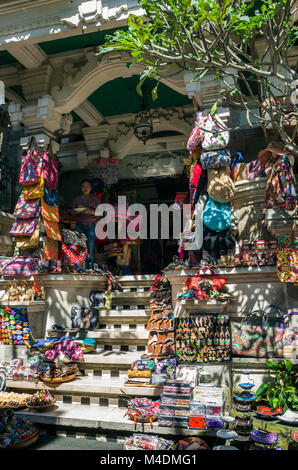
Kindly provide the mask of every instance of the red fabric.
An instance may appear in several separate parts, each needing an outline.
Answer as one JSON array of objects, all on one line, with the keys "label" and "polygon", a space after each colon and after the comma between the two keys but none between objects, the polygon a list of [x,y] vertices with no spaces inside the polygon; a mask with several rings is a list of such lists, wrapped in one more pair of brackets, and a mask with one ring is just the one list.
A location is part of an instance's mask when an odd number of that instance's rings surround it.
[{"label": "red fabric", "polygon": [[191,185],[192,187],[196,188],[198,184],[200,176],[201,176],[202,172],[202,167],[199,163],[195,163],[192,174]]}]

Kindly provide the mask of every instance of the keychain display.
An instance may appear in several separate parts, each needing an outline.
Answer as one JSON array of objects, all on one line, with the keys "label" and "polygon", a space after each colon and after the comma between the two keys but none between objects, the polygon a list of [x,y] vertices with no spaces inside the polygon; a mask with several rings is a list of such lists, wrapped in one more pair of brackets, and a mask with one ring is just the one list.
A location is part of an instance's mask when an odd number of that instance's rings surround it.
[{"label": "keychain display", "polygon": [[193,315],[188,317],[175,319],[176,324],[175,326],[176,356],[178,361],[190,363],[225,362],[231,360],[231,337],[229,316],[225,315],[207,314],[209,315]]},{"label": "keychain display", "polygon": [[21,345],[25,345],[29,348],[31,348],[30,331],[29,322],[26,308],[17,307],[13,309],[6,306],[5,308],[0,308],[0,343],[5,345],[10,344]]}]

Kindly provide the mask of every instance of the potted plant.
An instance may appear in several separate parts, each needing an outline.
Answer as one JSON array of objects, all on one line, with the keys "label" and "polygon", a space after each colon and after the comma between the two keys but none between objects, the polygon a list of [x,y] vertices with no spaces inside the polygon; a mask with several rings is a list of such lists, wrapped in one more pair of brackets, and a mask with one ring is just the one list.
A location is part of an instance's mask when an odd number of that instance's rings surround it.
[{"label": "potted plant", "polygon": [[296,368],[290,360],[284,360],[283,363],[276,363],[270,359],[267,362],[267,366],[275,375],[274,380],[271,384],[265,383],[259,386],[256,392],[257,397],[255,403],[258,405],[264,405],[264,408],[268,408],[262,414],[269,415],[270,408],[272,412],[272,415],[276,414],[280,409],[282,413],[288,409],[294,410],[292,411],[298,410],[298,391],[297,387],[298,381],[298,376]]}]

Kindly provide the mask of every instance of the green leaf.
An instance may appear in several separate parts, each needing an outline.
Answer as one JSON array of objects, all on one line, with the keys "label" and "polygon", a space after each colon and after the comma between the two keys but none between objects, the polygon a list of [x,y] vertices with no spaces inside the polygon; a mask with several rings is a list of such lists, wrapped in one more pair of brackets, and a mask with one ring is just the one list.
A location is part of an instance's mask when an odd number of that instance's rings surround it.
[{"label": "green leaf", "polygon": [[265,393],[266,391],[267,393],[268,388],[269,388],[267,383],[264,383],[260,385],[256,391],[256,395],[259,396]]},{"label": "green leaf", "polygon": [[143,22],[141,18],[139,16],[132,14],[130,14],[127,21],[128,26],[136,26],[141,27],[143,26]]},{"label": "green leaf", "polygon": [[217,110],[217,102],[215,102],[212,107],[210,111],[210,115],[213,116],[216,114]]},{"label": "green leaf", "polygon": [[284,364],[287,372],[290,372],[292,369],[292,362],[289,360],[284,360]]},{"label": "green leaf", "polygon": [[278,398],[274,398],[272,401],[272,405],[273,409],[275,409],[279,407],[279,400]]},{"label": "green leaf", "polygon": [[136,89],[137,93],[141,96],[143,96],[142,86],[145,80],[145,79],[146,78],[142,79],[138,82]]},{"label": "green leaf", "polygon": [[280,364],[278,364],[274,363],[270,358],[267,362],[267,366],[272,369],[275,370],[280,370],[282,368]]},{"label": "green leaf", "polygon": [[159,80],[157,84],[153,89],[152,92],[152,100],[155,101],[156,101],[158,97],[158,92],[157,94],[159,84]]}]

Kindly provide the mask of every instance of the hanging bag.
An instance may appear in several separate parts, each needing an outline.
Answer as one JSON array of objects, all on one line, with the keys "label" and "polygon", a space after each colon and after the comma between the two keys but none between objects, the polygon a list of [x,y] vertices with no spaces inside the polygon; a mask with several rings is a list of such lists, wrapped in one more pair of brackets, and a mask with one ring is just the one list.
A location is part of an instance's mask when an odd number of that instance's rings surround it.
[{"label": "hanging bag", "polygon": [[43,221],[46,233],[48,238],[52,238],[50,239],[61,241],[61,236],[58,224],[57,222],[50,221],[46,219],[43,220]]},{"label": "hanging bag", "polygon": [[[209,267],[205,266],[207,267],[203,267],[197,272],[196,276],[194,276],[190,277],[185,280],[185,283],[189,290],[195,289],[199,289],[199,285],[200,285],[202,281],[207,279],[211,284],[214,290],[221,291],[225,285],[227,280],[226,278],[220,275],[216,275],[213,270]],[[210,271],[207,274],[206,271]]]},{"label": "hanging bag", "polygon": [[74,245],[84,247],[82,248],[87,248],[87,238],[85,234],[67,229],[62,229],[63,242],[66,244]]},{"label": "hanging bag", "polygon": [[233,198],[235,194],[236,190],[233,182],[229,175],[229,171],[228,167],[223,167],[221,168],[208,170],[208,182],[207,191],[214,201],[222,203],[226,203],[230,202]]},{"label": "hanging bag", "polygon": [[41,174],[41,178],[39,182],[35,184],[24,186],[24,187],[23,191],[25,200],[30,200],[39,198],[43,197],[44,193],[44,183],[43,174]]},{"label": "hanging bag", "polygon": [[253,160],[246,165],[247,167],[247,178],[248,180],[257,178],[258,177],[265,176],[265,165],[264,165],[258,160]]},{"label": "hanging bag", "polygon": [[58,194],[56,190],[52,190],[45,186],[44,189],[44,202],[50,206],[58,206]]},{"label": "hanging bag", "polygon": [[231,177],[233,181],[236,181],[247,180],[247,167],[245,163],[244,164],[244,159],[241,153],[242,152],[237,152],[233,160],[231,167]]},{"label": "hanging bag", "polygon": [[204,133],[204,137],[202,143],[202,148],[205,150],[209,150],[222,149],[226,147],[229,143],[229,132],[220,117],[215,113],[213,117],[209,114],[205,123],[204,124],[205,129]]},{"label": "hanging bag", "polygon": [[55,222],[59,222],[59,216],[58,207],[56,206],[50,206],[44,201],[44,197],[42,200],[41,207],[42,207],[41,212],[43,219],[44,219]]},{"label": "hanging bag", "polygon": [[59,246],[58,241],[47,237],[45,237],[43,241],[43,249],[44,257],[48,260],[56,260],[56,262],[59,258]]},{"label": "hanging bag", "polygon": [[40,200],[38,199],[26,200],[24,196],[24,195],[23,191],[20,195],[16,205],[15,208],[13,215],[18,218],[21,219],[29,219],[37,217],[37,213],[40,208]]},{"label": "hanging bag", "polygon": [[32,137],[31,139],[29,147],[27,154],[22,156],[21,170],[20,172],[19,183],[25,185],[29,185],[34,184],[40,181],[41,177],[43,161],[43,153],[36,151],[36,147],[32,148],[33,143],[34,139]]},{"label": "hanging bag", "polygon": [[[262,310],[256,310],[245,315],[240,324],[234,320],[232,323],[232,343],[233,353],[235,356],[254,357],[270,357],[275,355],[275,340],[278,329],[283,313],[279,307],[272,305],[268,305]],[[271,308],[275,308],[279,316],[277,319],[269,319],[267,313]]]},{"label": "hanging bag", "polygon": [[40,225],[41,224],[37,223],[35,228],[31,237],[18,237],[16,243],[16,247],[21,250],[25,250],[32,249],[38,246],[39,241],[40,229]]},{"label": "hanging bag", "polygon": [[17,220],[13,225],[9,233],[14,236],[31,236],[33,233],[35,229],[38,222],[38,218],[33,218],[35,219],[25,219],[27,220],[17,219]]},{"label": "hanging bag", "polygon": [[45,153],[43,159],[43,168],[44,180],[45,186],[52,190],[56,190],[57,189],[58,181],[58,170],[59,164],[58,160],[55,160],[53,155],[51,142],[48,148],[48,153]]},{"label": "hanging bag", "polygon": [[283,208],[286,210],[291,211],[296,208],[297,198],[295,186],[296,184],[292,166],[288,156],[284,155],[279,162],[268,166],[265,171],[268,178],[266,186],[266,192],[265,199],[266,209],[270,208],[279,207]]},{"label": "hanging bag", "polygon": [[277,237],[278,246],[277,253],[277,274],[281,282],[287,283],[291,283],[298,286],[298,239],[295,235],[296,229],[296,221],[294,221],[292,229],[292,233],[291,237]]},{"label": "hanging bag", "polygon": [[231,210],[229,202],[224,204],[214,201],[210,196],[203,212],[203,223],[209,228],[217,232],[223,231],[231,226]]},{"label": "hanging bag", "polygon": [[298,315],[298,311],[293,311],[283,316],[280,326],[280,329],[276,332],[275,345],[275,357],[281,357],[289,359],[294,358],[292,359],[297,359],[298,355],[298,327],[286,327],[286,320],[290,318],[291,316]]}]

